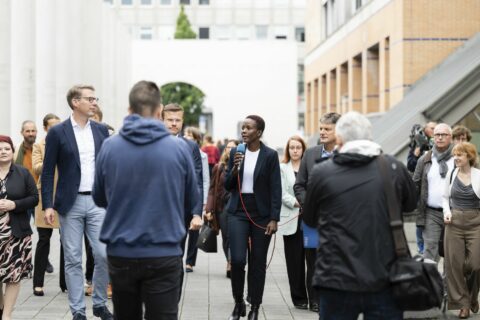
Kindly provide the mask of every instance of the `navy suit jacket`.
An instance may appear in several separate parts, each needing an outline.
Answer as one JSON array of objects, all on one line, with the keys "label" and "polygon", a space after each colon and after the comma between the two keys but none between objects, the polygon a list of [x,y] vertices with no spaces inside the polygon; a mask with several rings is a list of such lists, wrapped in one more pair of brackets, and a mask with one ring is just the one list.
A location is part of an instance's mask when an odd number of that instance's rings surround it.
[{"label": "navy suit jacket", "polygon": [[[282,202],[282,195],[281,178],[278,154],[275,150],[267,147],[262,142],[254,171],[254,183],[253,187],[256,203],[260,216],[265,217],[270,217],[270,220],[279,221]],[[238,187],[238,181],[237,176],[232,175],[234,156],[237,148],[233,148],[230,153],[230,158],[227,172],[225,180],[225,188],[232,193],[226,207],[229,213],[236,213],[240,199]],[[243,179],[244,162],[242,162],[239,173],[241,181],[240,180],[240,187]]]},{"label": "navy suit jacket", "polygon": [[194,164],[195,172],[196,177],[200,196],[199,200],[193,207],[193,212],[185,214],[186,220],[186,224],[189,224],[192,216],[189,214],[202,215],[203,207],[203,178],[202,161],[198,144],[191,140],[189,140],[181,136],[178,137],[185,141],[192,151],[192,156]]},{"label": "navy suit jacket", "polygon": [[[43,209],[54,208],[60,214],[66,214],[72,207],[78,194],[81,176],[80,158],[71,120],[70,118],[51,128],[48,132],[46,139],[45,155],[41,177]],[[95,147],[95,156],[97,155],[103,142],[109,135],[107,127],[94,121],[90,121]],[[55,168],[58,168],[58,179],[55,200],[53,203],[53,193]]]}]

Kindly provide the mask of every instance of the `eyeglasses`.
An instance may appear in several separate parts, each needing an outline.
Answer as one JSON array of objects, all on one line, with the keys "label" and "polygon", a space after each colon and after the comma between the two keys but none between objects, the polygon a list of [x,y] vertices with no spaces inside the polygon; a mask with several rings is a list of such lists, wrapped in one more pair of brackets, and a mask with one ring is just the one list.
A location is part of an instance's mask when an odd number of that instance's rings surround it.
[{"label": "eyeglasses", "polygon": [[445,138],[451,136],[451,134],[443,133],[438,133],[434,134],[434,137],[437,138]]},{"label": "eyeglasses", "polygon": [[99,98],[95,97],[79,97],[75,99],[85,99],[89,101],[89,103],[98,102],[99,100]]}]

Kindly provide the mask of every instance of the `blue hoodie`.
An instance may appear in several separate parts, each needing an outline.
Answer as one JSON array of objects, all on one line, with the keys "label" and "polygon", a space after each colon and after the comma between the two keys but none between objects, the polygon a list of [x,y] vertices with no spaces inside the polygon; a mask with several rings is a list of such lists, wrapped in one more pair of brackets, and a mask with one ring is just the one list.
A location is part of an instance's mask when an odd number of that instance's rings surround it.
[{"label": "blue hoodie", "polygon": [[181,241],[185,236],[185,215],[191,214],[192,210],[201,200],[198,189],[191,152],[188,146],[182,139],[172,136],[160,121],[133,114],[125,118],[124,125],[119,134],[104,141],[96,160],[95,179],[93,189],[93,199],[98,206],[106,208],[106,214],[100,235],[100,240],[107,244],[107,254],[111,256],[130,258],[151,258],[182,255]]}]

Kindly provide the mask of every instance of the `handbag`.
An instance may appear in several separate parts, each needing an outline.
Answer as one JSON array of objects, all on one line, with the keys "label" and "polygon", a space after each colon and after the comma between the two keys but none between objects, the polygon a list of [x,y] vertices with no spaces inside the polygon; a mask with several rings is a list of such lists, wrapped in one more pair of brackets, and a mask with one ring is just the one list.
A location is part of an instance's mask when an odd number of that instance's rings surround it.
[{"label": "handbag", "polygon": [[391,228],[395,247],[396,259],[390,269],[389,276],[394,300],[400,309],[406,311],[421,311],[430,309],[436,307],[440,308],[443,300],[443,292],[444,290],[442,278],[434,261],[425,260],[419,256],[412,258],[409,250],[404,232],[400,209],[388,171],[388,165],[384,156],[380,155],[378,160],[384,186],[388,207]]},{"label": "handbag", "polygon": [[205,252],[210,253],[216,253],[217,251],[217,240],[216,236],[217,234],[213,228],[211,227],[210,223],[204,223],[201,228],[200,230],[198,239],[196,244],[197,248]]}]

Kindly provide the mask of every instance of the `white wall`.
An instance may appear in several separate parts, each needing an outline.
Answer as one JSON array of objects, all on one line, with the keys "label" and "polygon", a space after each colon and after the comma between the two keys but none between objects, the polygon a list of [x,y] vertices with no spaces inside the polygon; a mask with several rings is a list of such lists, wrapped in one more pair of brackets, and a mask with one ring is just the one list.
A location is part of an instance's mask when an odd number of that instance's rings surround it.
[{"label": "white wall", "polygon": [[237,137],[237,126],[248,114],[257,114],[263,117],[267,123],[263,141],[275,148],[283,148],[289,136],[297,133],[297,46],[295,42],[270,41],[207,41],[183,40],[181,41],[134,41],[132,45],[132,72],[131,85],[140,80],[152,80],[161,86],[170,82],[185,82],[195,85],[206,94],[206,104],[213,112],[213,135],[216,140],[226,137]]},{"label": "white wall", "polygon": [[110,8],[99,0],[1,0],[0,5],[0,89],[1,106],[0,134],[10,135],[16,144],[21,142],[20,128],[23,121],[28,119],[35,121],[39,130],[39,139],[43,137],[42,120],[46,113],[55,113],[63,119],[69,116],[71,112],[66,101],[66,94],[69,88],[76,84],[90,84],[94,85],[100,98],[105,120],[113,123],[116,118],[123,117],[127,108],[128,85],[130,81],[131,42],[129,34],[116,18]]}]

